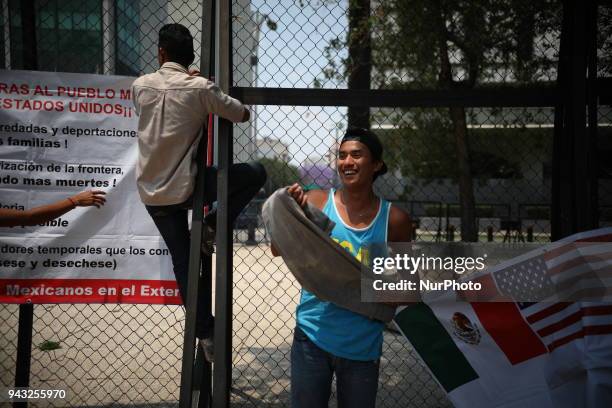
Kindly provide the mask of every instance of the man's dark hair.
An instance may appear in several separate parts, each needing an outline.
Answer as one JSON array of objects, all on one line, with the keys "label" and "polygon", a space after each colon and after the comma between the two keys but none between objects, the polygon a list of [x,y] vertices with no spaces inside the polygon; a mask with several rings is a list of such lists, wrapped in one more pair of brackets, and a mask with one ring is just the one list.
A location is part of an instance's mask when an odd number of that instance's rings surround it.
[{"label": "man's dark hair", "polygon": [[374,181],[381,175],[385,174],[388,169],[382,158],[383,152],[383,147],[377,135],[371,131],[363,128],[351,127],[346,132],[340,144],[340,145],[347,141],[359,141],[368,147],[374,161],[378,161],[382,162],[382,168],[374,174]]},{"label": "man's dark hair", "polygon": [[193,46],[193,37],[187,28],[180,24],[167,24],[162,27],[159,32],[159,39],[158,46],[166,51],[166,54],[169,60],[180,64],[187,68],[193,61],[195,57]]}]

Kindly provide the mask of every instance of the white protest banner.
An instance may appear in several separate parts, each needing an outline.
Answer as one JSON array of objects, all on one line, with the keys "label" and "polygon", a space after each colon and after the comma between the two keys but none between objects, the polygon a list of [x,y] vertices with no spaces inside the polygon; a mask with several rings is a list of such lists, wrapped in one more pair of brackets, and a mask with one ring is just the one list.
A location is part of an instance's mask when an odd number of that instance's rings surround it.
[{"label": "white protest banner", "polygon": [[0,71],[0,206],[4,208],[27,209],[51,203],[89,189],[107,191],[107,204],[101,208],[79,207],[54,220],[35,227],[0,228],[0,303],[130,303],[181,304],[168,250],[138,197],[134,175],[137,153],[137,121],[131,101],[130,88],[133,78],[128,77],[25,71]]}]

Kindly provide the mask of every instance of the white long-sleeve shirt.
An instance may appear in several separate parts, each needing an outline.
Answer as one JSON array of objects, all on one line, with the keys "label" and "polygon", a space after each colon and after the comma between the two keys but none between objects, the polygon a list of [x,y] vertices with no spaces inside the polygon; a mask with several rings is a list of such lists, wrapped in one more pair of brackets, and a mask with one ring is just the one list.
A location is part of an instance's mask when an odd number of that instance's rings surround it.
[{"label": "white long-sleeve shirt", "polygon": [[245,109],[241,102],[223,93],[214,83],[200,76],[190,76],[187,70],[180,64],[167,62],[156,72],[142,76],[135,80],[132,86],[132,96],[136,112],[139,117],[138,126],[138,147],[137,184],[140,197],[144,204],[156,206],[182,203],[190,197],[193,191],[197,167],[194,160],[201,134],[201,130],[211,112],[234,122],[240,122],[243,118]]}]

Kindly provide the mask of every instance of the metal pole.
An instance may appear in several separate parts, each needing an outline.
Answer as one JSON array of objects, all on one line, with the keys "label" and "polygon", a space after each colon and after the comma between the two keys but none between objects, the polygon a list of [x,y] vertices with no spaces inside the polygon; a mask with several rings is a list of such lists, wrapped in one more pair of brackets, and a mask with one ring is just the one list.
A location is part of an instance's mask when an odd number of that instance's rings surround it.
[{"label": "metal pole", "polygon": [[[32,335],[33,327],[33,305],[30,303],[26,304],[20,304],[19,309],[18,334],[15,380],[15,387],[29,387],[29,383],[31,362]],[[28,406],[27,402],[13,402],[13,408],[24,408]]]},{"label": "metal pole", "polygon": [[190,250],[187,296],[185,307],[186,311],[181,376],[181,384],[179,404],[179,408],[191,408],[193,402],[192,399],[195,352],[197,309],[199,283],[201,260],[201,244],[204,200],[204,167],[202,158],[206,149],[207,140],[205,133],[198,149],[198,172],[193,197],[192,223],[191,227]]},{"label": "metal pole", "polygon": [[[213,390],[213,408],[229,407],[231,376],[232,287],[232,233],[229,221],[228,201],[229,187],[229,171],[232,161],[232,125],[226,120],[220,118],[218,132],[218,154],[217,231],[216,286],[215,319],[215,360]],[[231,73],[232,68],[231,55],[231,2],[227,0],[219,0],[217,4],[219,49],[219,71],[217,76],[219,87],[228,94],[232,84]]]},{"label": "metal pole", "polygon": [[566,117],[568,94],[568,71],[570,51],[569,42],[571,35],[571,1],[564,1],[560,41],[559,59],[557,73],[557,89],[560,97],[554,111],[554,128],[552,170],[551,201],[551,241],[555,241],[570,234],[571,204],[568,195],[570,181],[569,175],[571,164],[571,158],[566,139]]},{"label": "metal pole", "polygon": [[[259,54],[259,45],[261,26],[266,20],[267,16],[266,14],[262,14],[258,11],[254,11],[255,16],[254,21],[255,25],[255,29],[253,39],[254,48],[255,52],[255,57],[254,64],[252,64],[253,70],[252,87],[258,87],[258,76]],[[255,151],[259,150],[257,146],[258,128],[258,105],[253,105],[251,109],[253,114],[252,123],[252,139],[255,143]]]},{"label": "metal pole", "polygon": [[116,26],[115,1],[111,0],[103,0],[102,5],[102,17],[103,21],[102,24],[103,42],[102,47],[103,55],[103,59],[102,63],[103,67],[102,73],[106,75],[111,75],[115,73],[116,61],[116,45],[115,36]]},{"label": "metal pole", "polygon": [[586,126],[587,86],[586,74],[587,70],[587,57],[585,45],[587,41],[587,13],[586,9],[593,6],[592,0],[587,0],[580,4],[572,3],[573,33],[571,40],[571,97],[568,102],[571,118],[569,130],[573,148],[574,162],[572,178],[573,186],[572,193],[574,205],[573,224],[573,233],[590,229],[592,225],[591,199],[590,164],[590,141]]},{"label": "metal pole", "polygon": [[[211,78],[214,74],[215,53],[214,48],[214,24],[215,18],[214,0],[204,0],[202,4],[202,24],[201,31],[202,35],[201,48],[200,71],[204,77]],[[209,408],[211,403],[212,389],[212,367],[204,357],[202,348],[198,348],[195,366],[195,377],[194,392],[192,392],[194,404],[201,408]],[[204,311],[208,316],[211,312],[212,292],[212,257],[204,256],[202,260],[202,278],[199,283],[204,286],[199,288],[199,293],[205,305]],[[212,115],[209,115],[205,132],[202,137],[206,137],[206,157],[198,156],[202,162],[206,159],[205,166],[199,170],[204,174],[212,163],[212,152],[214,144],[212,140],[213,124]],[[204,208],[204,215],[208,215],[208,208]],[[209,188],[205,184],[204,189]]]},{"label": "metal pole", "polygon": [[23,63],[24,69],[31,70],[38,70],[37,57],[36,21],[36,17],[34,0],[25,0],[21,2],[21,14],[23,42]]},{"label": "metal pole", "polygon": [[[33,329],[33,305],[30,303],[19,305],[18,336],[16,365],[15,378],[15,387],[29,387]],[[37,57],[37,53],[35,8],[33,0],[28,0],[21,3],[21,18],[22,22],[24,51],[23,58],[23,65],[26,70],[38,70]],[[28,406],[27,402],[14,402],[12,407],[19,408],[24,408]]]},{"label": "metal pole", "polygon": [[8,0],[2,0],[2,16],[3,20],[4,42],[4,69],[11,69],[11,25]]},{"label": "metal pole", "polygon": [[215,0],[204,0],[202,3],[202,22],[201,31],[202,35],[201,50],[200,71],[205,78],[211,78],[214,74],[214,65],[215,61],[214,42],[215,18]]},{"label": "metal pole", "polygon": [[598,146],[598,125],[597,121],[598,113],[597,82],[597,32],[598,10],[597,2],[592,2],[587,13],[587,39],[588,43],[587,54],[587,67],[588,79],[587,83],[588,95],[587,99],[588,107],[588,146],[590,150],[589,171],[590,178],[589,180],[591,197],[590,198],[590,207],[587,211],[591,214],[590,221],[590,228],[597,228],[599,224],[599,169],[597,163],[600,163],[597,156]]},{"label": "metal pole", "polygon": [[231,352],[232,306],[232,232],[228,217],[229,166],[231,165],[232,147],[231,143],[232,125],[225,120],[219,119],[219,160],[218,177],[217,250],[216,266],[215,339],[215,359],[213,393],[213,407],[218,408],[229,406],[229,396],[231,376]]},{"label": "metal pole", "polygon": [[[198,172],[193,197],[188,284],[186,311],[185,334],[183,353],[181,385],[179,407],[184,408],[195,406],[207,407],[210,397],[211,369],[210,364],[204,362],[203,350],[199,349],[197,361],[195,357],[195,333],[197,317],[197,303],[200,295],[207,306],[205,312],[210,312],[211,295],[211,275],[212,263],[210,257],[202,258],[201,247],[204,213],[204,195],[205,187],[204,183],[208,154],[208,146],[210,129],[208,124],[204,128],[197,155]],[[214,56],[212,19],[213,14],[214,0],[205,0],[202,5],[202,33],[200,71],[208,78],[213,70]],[[201,272],[205,287],[199,287]],[[212,16],[206,21],[206,15]],[[209,59],[207,65],[205,58]],[[209,24],[208,30],[205,23]]]}]

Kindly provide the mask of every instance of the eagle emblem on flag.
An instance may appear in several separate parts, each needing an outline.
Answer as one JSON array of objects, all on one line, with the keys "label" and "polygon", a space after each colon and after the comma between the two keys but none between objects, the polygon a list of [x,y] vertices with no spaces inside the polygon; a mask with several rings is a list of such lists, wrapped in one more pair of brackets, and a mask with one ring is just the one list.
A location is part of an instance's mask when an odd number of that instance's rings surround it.
[{"label": "eagle emblem on flag", "polygon": [[477,326],[470,321],[468,317],[464,314],[459,312],[455,312],[451,320],[451,323],[453,327],[453,334],[459,339],[463,341],[468,344],[476,345],[480,343],[481,338],[481,334]]}]

